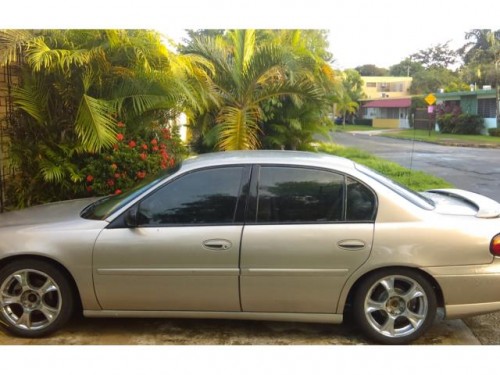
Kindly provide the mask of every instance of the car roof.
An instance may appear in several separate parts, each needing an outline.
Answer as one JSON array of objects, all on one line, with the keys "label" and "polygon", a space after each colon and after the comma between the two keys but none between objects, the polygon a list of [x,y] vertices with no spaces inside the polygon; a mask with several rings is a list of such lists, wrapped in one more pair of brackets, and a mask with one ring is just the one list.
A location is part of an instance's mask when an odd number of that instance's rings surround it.
[{"label": "car roof", "polygon": [[348,169],[354,169],[354,162],[348,159],[327,154],[310,152],[277,150],[259,150],[257,151],[234,151],[218,152],[198,155],[187,159],[183,162],[182,169],[186,169],[199,168],[217,165],[252,164],[269,164],[292,165],[298,165]]}]

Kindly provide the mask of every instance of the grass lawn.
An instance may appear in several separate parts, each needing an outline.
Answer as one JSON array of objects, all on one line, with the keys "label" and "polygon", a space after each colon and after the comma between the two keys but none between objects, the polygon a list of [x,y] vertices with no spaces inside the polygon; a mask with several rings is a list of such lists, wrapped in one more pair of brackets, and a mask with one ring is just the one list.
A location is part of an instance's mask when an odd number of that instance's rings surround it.
[{"label": "grass lawn", "polygon": [[394,138],[407,139],[414,139],[419,141],[423,141],[444,144],[473,144],[478,145],[482,144],[500,147],[500,137],[497,137],[485,135],[471,135],[449,134],[442,134],[431,130],[430,137],[428,130],[419,130],[409,129],[407,130],[402,130],[398,132],[394,132],[383,134],[383,136]]},{"label": "grass lawn", "polygon": [[359,149],[346,147],[334,144],[322,144],[318,147],[318,151],[343,157],[350,159],[358,163],[366,166],[416,191],[421,191],[438,188],[449,188],[454,186],[443,179],[418,171],[410,170],[396,163],[379,158]]}]

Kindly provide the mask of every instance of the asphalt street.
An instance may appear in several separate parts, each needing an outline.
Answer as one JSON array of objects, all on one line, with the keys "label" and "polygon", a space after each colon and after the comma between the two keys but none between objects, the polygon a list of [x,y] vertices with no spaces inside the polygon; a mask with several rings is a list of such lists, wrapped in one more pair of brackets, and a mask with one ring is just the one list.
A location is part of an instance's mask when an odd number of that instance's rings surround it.
[{"label": "asphalt street", "polygon": [[416,142],[357,133],[332,133],[332,142],[346,146],[358,148],[380,157],[397,163],[405,167],[425,172],[443,178],[458,188],[467,190],[482,194],[500,202],[500,149],[445,146],[421,142]]}]

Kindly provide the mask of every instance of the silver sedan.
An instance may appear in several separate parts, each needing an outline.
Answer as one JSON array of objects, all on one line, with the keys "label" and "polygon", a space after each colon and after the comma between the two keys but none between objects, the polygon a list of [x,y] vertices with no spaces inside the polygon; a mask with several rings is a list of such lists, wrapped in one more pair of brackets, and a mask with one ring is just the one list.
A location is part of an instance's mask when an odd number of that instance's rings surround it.
[{"label": "silver sedan", "polygon": [[209,153],[188,159],[168,171],[124,194],[97,199],[84,199],[43,205],[0,215],[0,319],[11,333],[26,337],[37,337],[51,333],[65,324],[76,309],[81,309],[86,317],[162,317],[282,320],[309,322],[339,323],[350,313],[362,331],[375,342],[394,344],[408,343],[423,334],[433,322],[439,307],[448,319],[500,310],[500,204],[476,193],[452,189],[415,193],[368,169],[346,159],[321,154],[279,151]]}]

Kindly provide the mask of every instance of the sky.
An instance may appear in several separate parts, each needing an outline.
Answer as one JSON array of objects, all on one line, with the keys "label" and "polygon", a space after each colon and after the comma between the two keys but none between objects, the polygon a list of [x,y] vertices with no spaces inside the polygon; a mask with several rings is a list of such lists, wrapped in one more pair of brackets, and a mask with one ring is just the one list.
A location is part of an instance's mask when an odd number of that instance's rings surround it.
[{"label": "sky", "polygon": [[452,0],[304,0],[159,0],[88,0],[82,1],[46,0],[42,1],[24,0],[21,12],[17,1],[10,1],[3,6],[0,15],[0,28],[144,28],[155,29],[174,39],[180,39],[184,34],[183,29],[220,28],[300,28],[329,30],[330,51],[335,58],[334,67],[344,69],[369,64],[387,68],[400,62],[411,54],[449,41],[452,49],[460,48],[465,42],[465,33],[475,28],[500,29],[500,0],[476,0],[467,4]]}]

